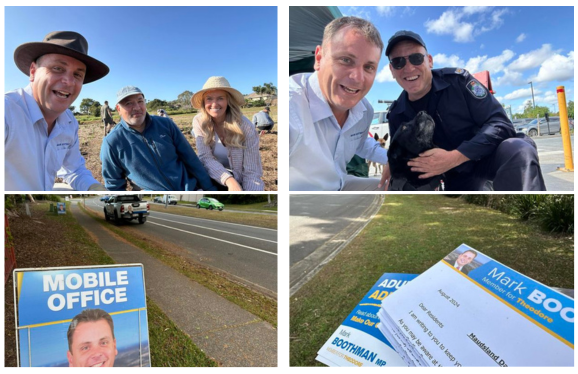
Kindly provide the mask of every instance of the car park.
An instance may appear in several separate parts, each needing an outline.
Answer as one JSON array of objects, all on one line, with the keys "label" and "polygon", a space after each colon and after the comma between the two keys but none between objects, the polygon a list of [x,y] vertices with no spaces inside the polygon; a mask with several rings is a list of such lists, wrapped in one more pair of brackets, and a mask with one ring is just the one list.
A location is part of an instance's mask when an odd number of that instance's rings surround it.
[{"label": "car park", "polygon": [[217,199],[204,197],[197,202],[196,208],[204,208],[208,210],[219,209],[217,210],[222,211],[224,208],[224,204],[220,203]]},{"label": "car park", "polygon": [[520,125],[516,127],[516,132],[526,134],[533,138],[538,135],[544,135],[548,134],[550,135],[561,132],[560,117],[550,117],[548,122],[545,118],[535,119],[526,124]]}]

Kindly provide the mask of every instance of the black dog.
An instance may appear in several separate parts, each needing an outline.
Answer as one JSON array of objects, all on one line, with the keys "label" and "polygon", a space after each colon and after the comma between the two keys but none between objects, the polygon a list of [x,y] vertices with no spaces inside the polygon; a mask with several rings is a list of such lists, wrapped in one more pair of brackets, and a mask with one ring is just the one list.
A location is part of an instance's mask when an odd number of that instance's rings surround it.
[{"label": "black dog", "polygon": [[435,121],[424,111],[418,113],[412,121],[403,123],[392,138],[388,152],[388,156],[391,174],[391,179],[388,190],[393,191],[430,191],[443,190],[442,176],[437,176],[425,179],[418,179],[419,173],[411,171],[411,167],[407,165],[408,161],[419,156],[419,154],[427,150],[434,148],[433,137]]}]

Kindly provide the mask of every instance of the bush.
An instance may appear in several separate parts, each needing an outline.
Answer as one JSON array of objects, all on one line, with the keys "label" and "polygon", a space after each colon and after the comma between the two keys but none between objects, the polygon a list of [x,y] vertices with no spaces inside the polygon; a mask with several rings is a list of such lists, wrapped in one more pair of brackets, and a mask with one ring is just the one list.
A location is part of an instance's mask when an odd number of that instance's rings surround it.
[{"label": "bush", "polygon": [[510,195],[511,199],[511,204],[507,213],[514,215],[523,220],[528,220],[534,217],[538,214],[539,208],[547,199],[548,195]]},{"label": "bush", "polygon": [[569,195],[546,195],[546,199],[538,208],[537,216],[544,230],[551,232],[561,232],[573,234],[574,218],[574,194]]}]

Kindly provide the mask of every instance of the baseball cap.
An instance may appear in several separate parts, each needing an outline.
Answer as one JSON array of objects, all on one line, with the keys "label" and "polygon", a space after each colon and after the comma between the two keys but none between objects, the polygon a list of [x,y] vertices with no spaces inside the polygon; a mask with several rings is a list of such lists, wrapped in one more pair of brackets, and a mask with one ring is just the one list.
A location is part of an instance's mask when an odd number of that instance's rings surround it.
[{"label": "baseball cap", "polygon": [[425,48],[427,48],[424,41],[418,34],[411,31],[405,30],[401,30],[397,32],[389,39],[385,54],[388,58],[393,48],[398,42],[406,40],[410,40],[415,42],[419,44]]},{"label": "baseball cap", "polygon": [[132,95],[137,94],[142,94],[144,98],[144,96],[143,92],[137,87],[133,86],[126,86],[117,92],[117,98],[116,102],[117,104],[125,98]]}]

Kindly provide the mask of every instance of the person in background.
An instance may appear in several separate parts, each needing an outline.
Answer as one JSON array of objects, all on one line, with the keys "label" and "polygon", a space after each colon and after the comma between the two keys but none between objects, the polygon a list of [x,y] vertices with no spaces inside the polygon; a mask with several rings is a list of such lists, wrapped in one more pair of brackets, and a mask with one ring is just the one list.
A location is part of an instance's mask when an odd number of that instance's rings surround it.
[{"label": "person in background", "polygon": [[272,129],[274,125],[274,120],[269,116],[270,106],[266,106],[263,110],[256,113],[253,117],[252,121],[255,125],[256,129],[260,130],[260,136],[264,134],[264,132],[271,133],[271,129]]}]

